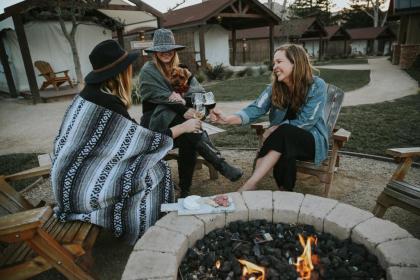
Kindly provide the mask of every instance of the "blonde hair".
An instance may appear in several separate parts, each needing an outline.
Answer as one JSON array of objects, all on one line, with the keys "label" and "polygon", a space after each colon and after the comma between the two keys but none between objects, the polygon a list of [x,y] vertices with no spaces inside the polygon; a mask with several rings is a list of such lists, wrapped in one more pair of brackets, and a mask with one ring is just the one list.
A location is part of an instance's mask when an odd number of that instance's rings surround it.
[{"label": "blonde hair", "polygon": [[121,99],[121,100],[128,109],[131,106],[132,102],[131,92],[132,88],[132,65],[130,65],[122,72],[121,72],[116,76],[103,82],[100,88],[110,94],[114,95]]},{"label": "blonde hair", "polygon": [[159,70],[165,79],[169,80],[170,76],[171,73],[173,68],[178,66],[180,63],[178,54],[175,50],[174,53],[174,55],[169,63],[169,68],[158,58],[156,53],[153,53],[153,61],[158,70]]},{"label": "blonde hair", "polygon": [[293,114],[297,113],[300,107],[304,104],[308,90],[313,82],[313,68],[309,60],[309,58],[305,50],[302,46],[294,44],[284,44],[275,50],[275,54],[278,51],[284,51],[287,58],[293,65],[293,70],[289,77],[291,84],[291,89],[283,82],[279,82],[274,72],[272,74],[272,103],[276,106],[282,108],[288,107]]}]

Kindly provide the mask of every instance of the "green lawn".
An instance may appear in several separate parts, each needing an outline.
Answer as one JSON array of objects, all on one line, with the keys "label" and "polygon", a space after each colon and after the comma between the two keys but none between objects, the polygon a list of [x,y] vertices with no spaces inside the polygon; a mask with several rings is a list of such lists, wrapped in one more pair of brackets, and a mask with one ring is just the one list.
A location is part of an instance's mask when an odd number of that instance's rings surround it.
[{"label": "green lawn", "polygon": [[338,59],[328,60],[318,61],[314,62],[314,65],[330,65],[349,64],[368,64],[368,60],[365,58],[345,58],[343,59]]},{"label": "green lawn", "polygon": [[[230,79],[224,81],[207,84],[203,84],[206,89],[215,93],[217,101],[235,101],[252,100],[256,98],[266,86],[266,85],[270,83],[271,75],[266,74],[254,77],[249,77]],[[320,69],[320,75],[326,82],[331,83],[341,88],[345,91],[348,91],[359,88],[370,82],[370,70],[347,70],[325,69]]]},{"label": "green lawn", "polygon": [[[417,94],[399,99],[392,102],[385,102],[377,104],[348,107],[344,107],[341,112],[338,120],[337,125],[348,130],[352,133],[350,140],[344,147],[343,150],[385,156],[385,149],[393,147],[401,147],[420,146],[420,131],[419,127],[420,119],[420,94]],[[254,132],[248,125],[241,127],[232,127],[224,126],[229,131],[212,136],[216,146],[227,147],[256,148],[258,142]],[[261,120],[267,120],[266,117]]]}]

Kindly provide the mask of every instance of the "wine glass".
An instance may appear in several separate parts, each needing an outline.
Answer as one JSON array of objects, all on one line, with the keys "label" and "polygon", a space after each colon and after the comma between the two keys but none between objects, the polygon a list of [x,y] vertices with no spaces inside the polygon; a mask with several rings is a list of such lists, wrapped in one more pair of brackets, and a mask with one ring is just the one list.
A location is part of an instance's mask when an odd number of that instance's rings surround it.
[{"label": "wine glass", "polygon": [[203,95],[205,100],[204,105],[206,108],[208,112],[216,106],[216,103],[215,98],[213,92],[209,91],[211,92],[205,92]]},{"label": "wine glass", "polygon": [[[206,109],[204,106],[204,97],[203,93],[195,93],[193,97],[193,105],[195,110],[194,117],[196,119],[200,120],[204,120],[206,117]],[[203,132],[201,129],[196,132],[197,133],[201,133]]]},{"label": "wine glass", "polygon": [[194,118],[201,120],[204,120],[205,118],[206,112],[206,108],[204,105],[205,102],[203,93],[195,93],[193,99],[193,103],[195,111]]}]

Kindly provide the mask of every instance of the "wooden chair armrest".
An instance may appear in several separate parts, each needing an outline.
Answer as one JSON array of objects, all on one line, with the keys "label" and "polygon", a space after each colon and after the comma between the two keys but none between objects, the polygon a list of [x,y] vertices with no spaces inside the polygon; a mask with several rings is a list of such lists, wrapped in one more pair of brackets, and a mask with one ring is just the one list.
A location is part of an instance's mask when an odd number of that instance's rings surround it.
[{"label": "wooden chair armrest", "polygon": [[270,126],[270,123],[268,122],[259,122],[261,123],[257,123],[251,124],[251,128],[256,130],[257,135],[263,134],[266,129]]},{"label": "wooden chair armrest", "polygon": [[349,140],[351,134],[352,133],[342,128],[341,128],[332,134],[334,135],[332,136],[335,141],[346,142]]},{"label": "wooden chair armrest", "polygon": [[415,157],[420,156],[420,147],[412,147],[408,148],[394,148],[388,149],[387,148],[386,153],[393,156],[394,157],[398,158],[402,158]]},{"label": "wooden chair armrest", "polygon": [[28,230],[35,229],[42,226],[48,219],[52,214],[52,209],[49,205],[45,207],[32,209],[12,214],[10,214],[0,217],[0,240],[4,241],[7,240],[11,241],[8,237],[12,234],[16,235]]},{"label": "wooden chair armrest", "polygon": [[54,74],[65,73],[66,73],[70,70],[62,70],[64,71],[54,72]]},{"label": "wooden chair armrest", "polygon": [[13,174],[5,176],[5,180],[8,181],[13,181],[20,180],[28,178],[41,176],[50,174],[51,165],[45,165],[47,166],[43,166],[37,167],[27,170]]}]

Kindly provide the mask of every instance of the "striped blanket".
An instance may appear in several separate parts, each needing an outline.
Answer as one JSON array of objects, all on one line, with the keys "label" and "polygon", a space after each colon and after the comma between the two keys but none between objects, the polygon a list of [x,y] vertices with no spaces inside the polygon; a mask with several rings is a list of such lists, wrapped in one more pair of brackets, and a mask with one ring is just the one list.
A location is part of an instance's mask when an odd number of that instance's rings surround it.
[{"label": "striped blanket", "polygon": [[117,237],[123,238],[132,244],[158,219],[161,204],[173,201],[173,185],[169,168],[166,162],[162,160],[166,154],[173,146],[172,138],[146,129],[116,113],[97,105],[77,96],[67,110],[57,137],[54,143],[54,154],[51,173],[52,186],[57,205],[54,210],[60,221],[79,220],[92,223],[112,230]]}]

